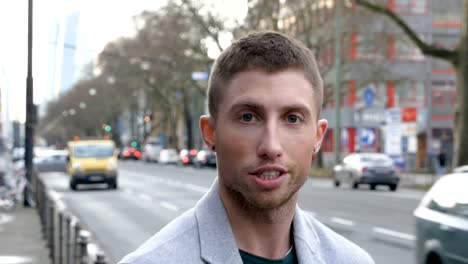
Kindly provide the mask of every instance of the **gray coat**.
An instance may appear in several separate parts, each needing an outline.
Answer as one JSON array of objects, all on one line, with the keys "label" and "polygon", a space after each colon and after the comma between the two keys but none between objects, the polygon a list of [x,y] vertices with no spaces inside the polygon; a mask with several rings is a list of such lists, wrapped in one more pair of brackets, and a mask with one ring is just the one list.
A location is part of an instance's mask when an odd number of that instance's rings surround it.
[{"label": "gray coat", "polygon": [[[126,264],[173,263],[179,264],[190,263],[214,263],[226,264],[230,263],[241,264],[242,262],[228,219],[226,212],[219,194],[218,182],[216,180],[209,192],[200,200],[194,208],[189,210],[171,222],[132,253],[123,258],[119,263]],[[370,264],[374,263],[370,256],[359,247],[325,226],[296,206],[293,223],[294,237],[294,243],[299,263],[344,264]]]}]

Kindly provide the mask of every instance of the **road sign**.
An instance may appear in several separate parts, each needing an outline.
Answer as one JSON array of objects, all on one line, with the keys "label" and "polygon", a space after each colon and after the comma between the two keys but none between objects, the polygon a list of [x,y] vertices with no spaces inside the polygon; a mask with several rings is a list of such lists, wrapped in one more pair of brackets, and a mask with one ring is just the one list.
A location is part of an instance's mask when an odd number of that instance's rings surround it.
[{"label": "road sign", "polygon": [[376,129],[374,128],[362,128],[361,131],[361,142],[363,147],[374,147],[376,143]]},{"label": "road sign", "polygon": [[368,85],[365,90],[364,93],[364,100],[367,107],[368,107],[372,106],[375,95],[375,89],[373,85]]}]

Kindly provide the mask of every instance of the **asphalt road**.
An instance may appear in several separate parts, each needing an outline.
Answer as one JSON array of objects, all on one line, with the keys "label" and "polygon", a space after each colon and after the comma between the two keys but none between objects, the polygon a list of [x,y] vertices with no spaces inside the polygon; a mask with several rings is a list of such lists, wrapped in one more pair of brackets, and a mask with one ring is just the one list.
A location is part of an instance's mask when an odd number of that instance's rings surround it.
[{"label": "asphalt road", "polygon": [[[78,191],[70,191],[67,175],[60,173],[50,173],[42,175],[46,183],[91,232],[100,245],[111,258],[111,263],[118,261],[129,252],[133,250],[170,221],[194,205],[208,189],[216,176],[215,170],[209,168],[197,169],[189,167],[164,166],[135,161],[119,162],[119,190],[104,190],[105,185],[84,186]],[[373,192],[363,187],[355,191],[346,186],[336,189],[329,180],[314,179],[308,181],[301,191],[299,203],[302,209],[307,210],[322,222],[368,251],[378,264],[394,263],[415,263],[414,226],[412,213],[423,196],[422,192],[400,189],[396,192],[390,192],[384,187]]]}]

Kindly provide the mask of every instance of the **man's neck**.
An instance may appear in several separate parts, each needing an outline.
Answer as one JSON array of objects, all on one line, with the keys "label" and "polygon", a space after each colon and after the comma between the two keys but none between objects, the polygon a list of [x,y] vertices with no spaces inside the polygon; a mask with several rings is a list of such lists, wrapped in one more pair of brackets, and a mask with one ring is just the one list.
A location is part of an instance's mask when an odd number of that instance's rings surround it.
[{"label": "man's neck", "polygon": [[230,199],[228,195],[221,193],[221,197],[225,206],[227,213],[236,242],[239,248],[252,254],[271,259],[280,259],[286,254],[293,244],[292,227],[292,223],[294,215],[297,198],[297,194],[292,197],[287,203],[275,209],[261,209],[247,206],[234,199]]}]

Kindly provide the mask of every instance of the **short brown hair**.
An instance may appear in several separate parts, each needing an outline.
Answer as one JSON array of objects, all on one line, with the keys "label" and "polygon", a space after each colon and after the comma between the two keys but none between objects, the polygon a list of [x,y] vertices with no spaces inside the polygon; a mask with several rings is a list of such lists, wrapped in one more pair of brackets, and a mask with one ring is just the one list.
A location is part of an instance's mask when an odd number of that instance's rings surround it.
[{"label": "short brown hair", "polygon": [[296,40],[281,33],[268,31],[252,33],[234,42],[225,50],[221,54],[216,60],[212,69],[207,91],[209,112],[213,119],[217,120],[218,107],[223,98],[225,88],[237,73],[254,69],[260,69],[270,73],[277,72],[292,68],[300,70],[304,72],[305,76],[310,82],[316,97],[316,101],[318,108],[317,114],[320,115],[323,98],[323,83],[312,51]]}]

